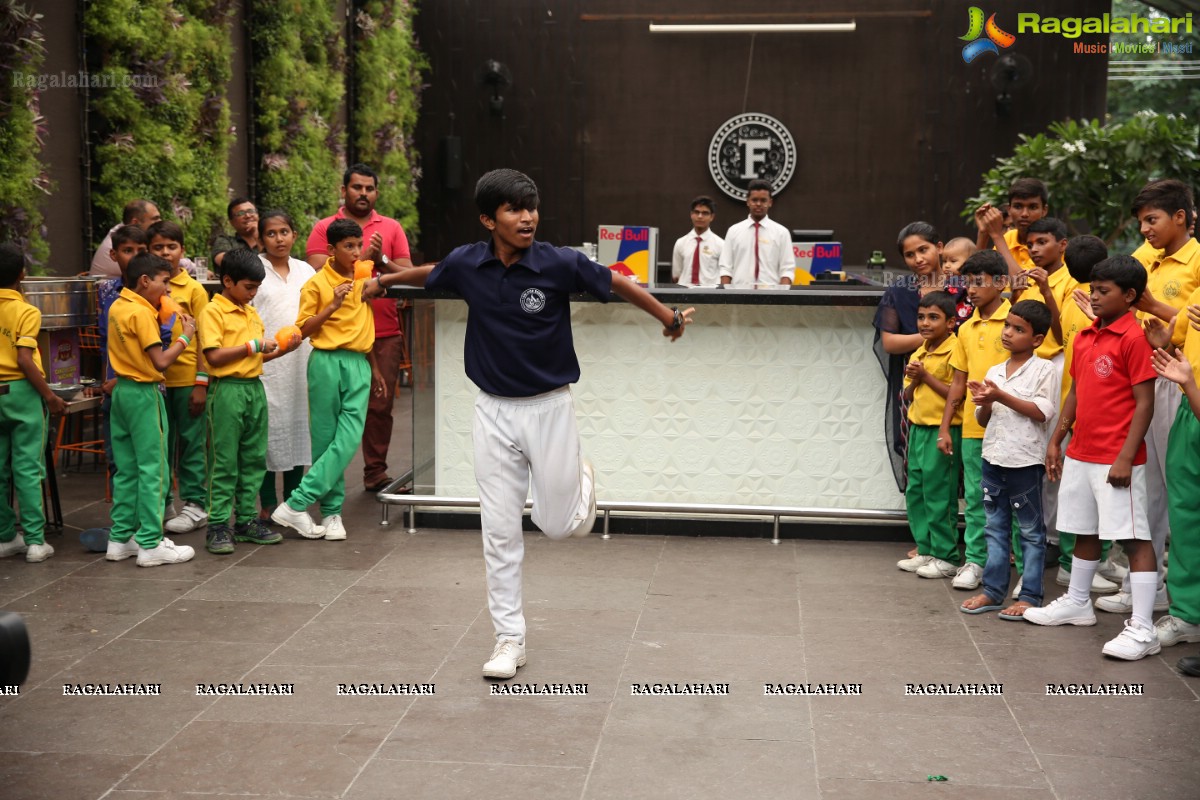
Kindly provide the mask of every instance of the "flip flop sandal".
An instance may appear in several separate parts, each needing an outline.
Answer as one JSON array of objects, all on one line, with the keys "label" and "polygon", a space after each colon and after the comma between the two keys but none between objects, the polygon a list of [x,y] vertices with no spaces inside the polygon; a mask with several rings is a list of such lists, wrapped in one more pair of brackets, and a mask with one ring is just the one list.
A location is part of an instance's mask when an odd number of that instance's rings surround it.
[{"label": "flip flop sandal", "polygon": [[1006,607],[1002,604],[988,604],[971,609],[969,609],[964,606],[960,605],[959,610],[964,613],[974,615],[1000,610]]},{"label": "flip flop sandal", "polygon": [[1008,614],[1003,612],[997,615],[1001,619],[1011,621],[1022,621],[1024,618],[1024,612],[1035,607],[1026,603],[1024,610],[1019,614]]}]

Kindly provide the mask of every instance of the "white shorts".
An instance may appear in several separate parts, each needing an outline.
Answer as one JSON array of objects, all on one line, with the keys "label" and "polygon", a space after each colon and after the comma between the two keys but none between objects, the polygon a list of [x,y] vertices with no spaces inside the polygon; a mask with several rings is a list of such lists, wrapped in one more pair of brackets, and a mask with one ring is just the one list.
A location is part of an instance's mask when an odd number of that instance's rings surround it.
[{"label": "white shorts", "polygon": [[1083,462],[1067,457],[1064,463],[1058,496],[1058,527],[1060,531],[1080,535],[1099,535],[1100,539],[1111,540],[1136,539],[1150,541],[1151,535],[1147,519],[1145,465],[1132,467],[1130,488],[1115,488],[1106,481],[1112,465]]}]

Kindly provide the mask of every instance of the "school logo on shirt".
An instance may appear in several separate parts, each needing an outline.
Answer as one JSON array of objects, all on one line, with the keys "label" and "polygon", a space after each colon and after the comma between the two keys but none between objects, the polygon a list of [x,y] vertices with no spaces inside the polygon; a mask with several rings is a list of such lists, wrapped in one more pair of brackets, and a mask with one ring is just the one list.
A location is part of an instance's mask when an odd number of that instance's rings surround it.
[{"label": "school logo on shirt", "polygon": [[1170,280],[1165,285],[1163,291],[1165,297],[1171,299],[1178,297],[1181,290],[1181,286],[1178,280]]},{"label": "school logo on shirt", "polygon": [[777,195],[791,180],[797,164],[797,148],[793,137],[783,123],[771,116],[761,113],[746,113],[731,118],[720,127],[710,142],[708,159],[710,174],[722,191],[736,200],[745,201],[748,196],[747,186],[752,179],[763,179],[772,183],[773,195]]},{"label": "school logo on shirt", "polygon": [[1114,365],[1112,358],[1106,354],[1102,354],[1094,361],[1093,368],[1096,375],[1101,378],[1107,378],[1113,373]]},{"label": "school logo on shirt", "polygon": [[532,314],[540,312],[545,306],[546,300],[544,293],[539,288],[528,288],[520,295],[520,302],[522,309],[528,313]]}]

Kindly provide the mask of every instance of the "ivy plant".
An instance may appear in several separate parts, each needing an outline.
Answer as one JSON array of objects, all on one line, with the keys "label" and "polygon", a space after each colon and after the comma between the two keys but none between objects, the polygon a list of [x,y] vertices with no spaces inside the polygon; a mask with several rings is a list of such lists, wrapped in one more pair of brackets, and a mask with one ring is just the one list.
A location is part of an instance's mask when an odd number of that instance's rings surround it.
[{"label": "ivy plant", "polygon": [[380,213],[398,219],[411,239],[417,232],[417,186],[421,173],[419,155],[413,142],[418,116],[423,71],[428,69],[428,62],[418,48],[413,26],[417,4],[408,0],[359,0],[354,17],[355,106],[353,110],[355,158],[373,167],[379,175],[380,191],[377,209]]},{"label": "ivy plant", "polygon": [[258,156],[256,192],[260,208],[283,208],[291,214],[300,230],[296,246],[302,254],[306,234],[316,220],[332,214],[336,207],[336,194],[345,166],[345,132],[337,119],[344,92],[345,44],[343,29],[335,16],[335,0],[285,0],[281,2],[250,2],[247,23],[252,49],[252,89],[255,100],[254,137]]},{"label": "ivy plant", "polygon": [[978,195],[969,199],[961,215],[970,220],[976,208],[984,202],[995,204],[1006,202],[1008,186],[1018,177],[1040,178],[1048,187],[1050,213],[1066,221],[1072,234],[1095,233],[1111,247],[1118,244],[1127,252],[1141,242],[1129,206],[1140,189],[1152,179],[1175,178],[1191,185],[1200,170],[1197,122],[1182,115],[1141,112],[1128,119],[1103,125],[1097,120],[1056,122],[1044,133],[1023,136],[1011,156],[999,160],[994,168],[984,174]]},{"label": "ivy plant", "polygon": [[187,251],[205,255],[212,237],[224,227],[228,194],[227,162],[233,135],[225,92],[231,73],[230,29],[234,0],[93,0],[85,5],[84,32],[98,62],[92,68],[105,78],[101,87],[90,89],[89,107],[97,126],[93,155],[94,163],[93,207],[102,226],[110,227],[118,221],[122,207],[129,200],[140,196],[156,202],[165,218],[173,218],[185,228]]},{"label": "ivy plant", "polygon": [[50,191],[51,185],[40,158],[43,145],[44,121],[39,112],[39,76],[45,53],[42,17],[17,0],[0,0],[0,152],[0,239],[12,242],[22,249],[30,272],[41,274],[50,255],[40,203]]}]

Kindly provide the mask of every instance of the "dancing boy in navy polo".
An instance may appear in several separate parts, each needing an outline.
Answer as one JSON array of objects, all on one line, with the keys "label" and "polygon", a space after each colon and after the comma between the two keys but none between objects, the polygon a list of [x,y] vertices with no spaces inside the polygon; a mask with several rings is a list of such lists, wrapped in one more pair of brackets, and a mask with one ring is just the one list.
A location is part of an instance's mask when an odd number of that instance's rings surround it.
[{"label": "dancing boy in navy polo", "polygon": [[469,308],[465,346],[465,373],[481,390],[476,401],[473,431],[475,472],[479,491],[489,604],[497,639],[491,658],[483,666],[484,677],[511,678],[526,663],[525,626],[522,601],[523,509],[532,478],[532,520],[550,539],[589,534],[595,521],[596,505],[592,465],[582,457],[570,386],[580,378],[580,367],[573,347],[569,295],[585,291],[605,303],[613,294],[654,316],[663,326],[663,335],[673,340],[682,335],[693,311],[665,307],[645,290],[573,250],[533,241],[539,217],[537,186],[526,175],[508,168],[486,173],[477,183],[475,197],[482,225],[491,232],[491,240],[457,248],[436,266],[417,267],[381,276],[366,291],[379,293],[385,285],[404,284],[451,291],[464,298]]}]

